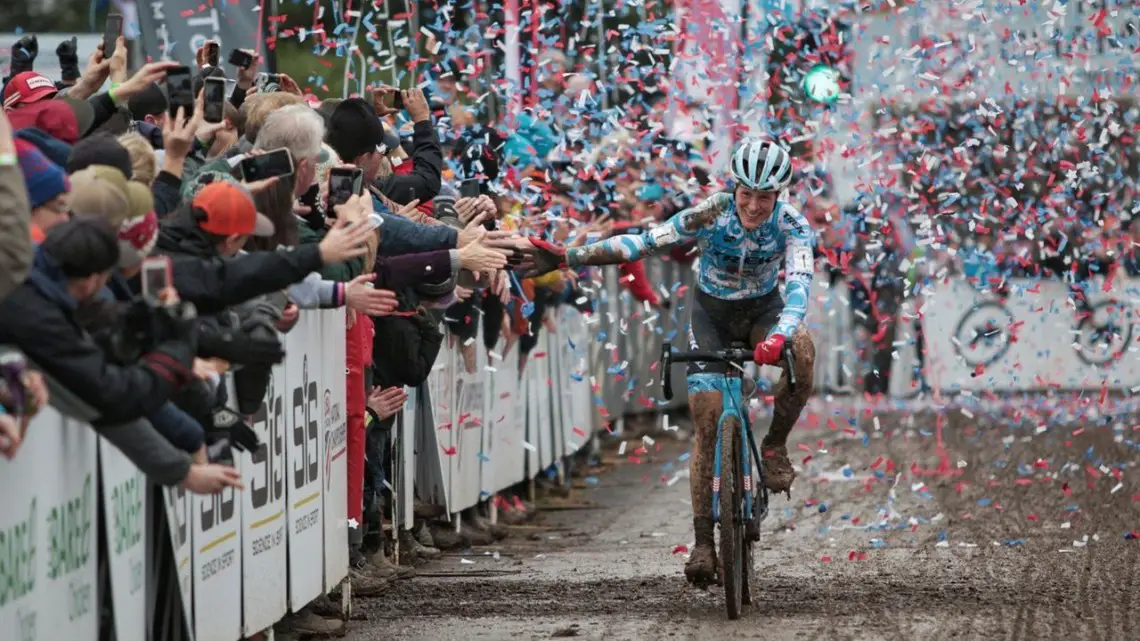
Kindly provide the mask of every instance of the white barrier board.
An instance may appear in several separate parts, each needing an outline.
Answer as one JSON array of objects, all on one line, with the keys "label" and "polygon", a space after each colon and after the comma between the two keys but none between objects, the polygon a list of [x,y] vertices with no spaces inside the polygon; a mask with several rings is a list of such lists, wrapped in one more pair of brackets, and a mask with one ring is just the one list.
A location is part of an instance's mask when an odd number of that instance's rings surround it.
[{"label": "white barrier board", "polygon": [[266,395],[250,423],[262,444],[255,453],[240,455],[239,461],[246,490],[242,494],[243,561],[242,565],[243,595],[243,633],[250,636],[271,626],[287,612],[287,550],[286,485],[288,473],[286,451],[287,432],[285,366],[281,364],[273,367]]},{"label": "white barrier board", "polygon": [[[98,626],[97,549],[98,534],[96,472],[97,439],[93,431],[81,423],[65,420],[52,409],[46,409],[34,420],[16,457],[11,461],[0,459],[0,477],[19,480],[0,493],[0,627],[4,637],[20,641],[55,641],[59,639],[96,639]],[[13,491],[17,486],[25,491]]]},{"label": "white barrier board", "polygon": [[241,603],[241,521],[239,511],[239,498],[234,488],[227,488],[218,494],[206,496],[194,496],[191,501],[193,508],[192,516],[194,551],[192,564],[194,575],[194,632],[196,641],[233,641],[241,636],[242,618],[241,608],[235,605]]},{"label": "white barrier board", "polygon": [[[304,316],[287,336],[286,350],[295,355],[286,359],[286,395],[288,480],[287,491],[289,582],[289,608],[295,612],[321,594],[323,587],[323,523],[322,478],[323,444],[321,428],[322,369],[318,355],[307,353],[306,346],[323,345],[318,317],[312,313]],[[305,354],[300,359],[295,354]]]},{"label": "white barrier board", "polygon": [[149,636],[147,626],[147,597],[146,582],[147,548],[145,536],[149,521],[148,485],[145,476],[128,458],[106,440],[99,438],[99,448],[103,498],[105,509],[104,525],[109,553],[111,588],[114,605],[113,612],[117,641],[147,641]]},{"label": "white barrier board", "polygon": [[1132,388],[1140,384],[1140,360],[1135,356],[1137,336],[1132,300],[1136,287],[1118,278],[1107,293],[1099,283],[1086,292],[1093,314],[1080,316],[1068,301],[1067,284],[1057,281],[1032,281],[1017,279],[1010,281],[1010,295],[1004,299],[979,293],[965,281],[956,279],[936,284],[923,309],[928,381],[945,394],[960,390],[1020,391],[1053,387],[1068,389]]},{"label": "white barrier board", "polygon": [[326,592],[331,590],[348,575],[348,481],[347,462],[346,349],[345,310],[327,310],[320,313],[322,348],[318,356],[322,366],[322,417],[324,476],[324,587]]}]

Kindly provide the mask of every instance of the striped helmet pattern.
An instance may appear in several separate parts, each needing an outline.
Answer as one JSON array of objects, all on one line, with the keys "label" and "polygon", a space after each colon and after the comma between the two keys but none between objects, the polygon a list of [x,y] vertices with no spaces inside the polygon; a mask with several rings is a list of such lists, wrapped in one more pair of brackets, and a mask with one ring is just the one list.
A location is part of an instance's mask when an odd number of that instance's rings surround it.
[{"label": "striped helmet pattern", "polygon": [[793,175],[791,157],[787,150],[772,141],[759,139],[752,139],[744,142],[737,148],[733,156],[731,165],[733,176],[746,188],[764,191],[773,191],[782,190],[790,184]]}]

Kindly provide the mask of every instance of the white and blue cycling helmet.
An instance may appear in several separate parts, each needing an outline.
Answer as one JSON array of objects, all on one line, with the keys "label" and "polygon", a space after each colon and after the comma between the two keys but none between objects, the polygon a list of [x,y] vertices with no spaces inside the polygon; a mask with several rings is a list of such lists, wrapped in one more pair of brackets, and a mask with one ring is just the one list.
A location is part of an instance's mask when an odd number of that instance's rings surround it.
[{"label": "white and blue cycling helmet", "polygon": [[745,141],[738,146],[732,157],[731,170],[734,177],[739,184],[750,189],[764,191],[778,191],[787,187],[791,182],[793,175],[791,156],[787,150],[770,140],[758,139],[751,139]]}]

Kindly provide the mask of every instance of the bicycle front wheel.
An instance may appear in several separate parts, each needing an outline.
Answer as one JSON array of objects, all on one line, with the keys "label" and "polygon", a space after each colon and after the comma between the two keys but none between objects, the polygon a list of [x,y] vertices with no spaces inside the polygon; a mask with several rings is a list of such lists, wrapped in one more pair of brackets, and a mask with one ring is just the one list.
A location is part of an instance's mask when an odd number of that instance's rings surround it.
[{"label": "bicycle front wheel", "polygon": [[724,421],[722,432],[721,480],[719,499],[720,528],[719,533],[721,573],[724,590],[728,620],[738,619],[742,610],[742,596],[744,585],[744,561],[743,557],[744,539],[742,469],[739,419],[730,417]]}]

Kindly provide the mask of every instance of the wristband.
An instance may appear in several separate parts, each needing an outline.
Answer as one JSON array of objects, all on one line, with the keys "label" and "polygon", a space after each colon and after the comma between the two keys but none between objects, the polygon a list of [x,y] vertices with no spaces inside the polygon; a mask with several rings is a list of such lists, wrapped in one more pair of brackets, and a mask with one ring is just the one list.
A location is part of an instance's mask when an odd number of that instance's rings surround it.
[{"label": "wristband", "polygon": [[112,102],[115,106],[119,106],[119,100],[116,94],[116,90],[121,86],[121,83],[116,83],[112,82],[110,89],[108,90],[108,94]]},{"label": "wristband", "polygon": [[0,153],[0,166],[16,166],[18,163],[18,156],[14,153]]}]

